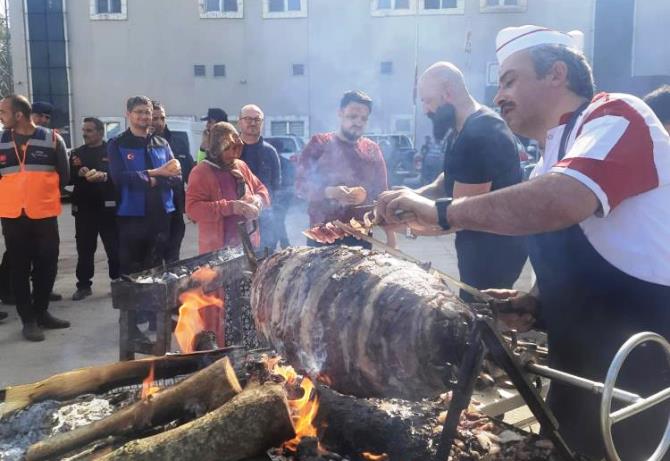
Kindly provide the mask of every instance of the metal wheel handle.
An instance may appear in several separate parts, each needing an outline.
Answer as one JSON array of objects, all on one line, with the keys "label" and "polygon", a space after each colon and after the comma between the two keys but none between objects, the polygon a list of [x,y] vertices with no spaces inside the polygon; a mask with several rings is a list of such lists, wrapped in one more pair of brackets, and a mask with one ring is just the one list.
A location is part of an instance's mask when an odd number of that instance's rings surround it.
[{"label": "metal wheel handle", "polygon": [[[610,413],[614,387],[620,371],[629,354],[640,344],[650,341],[660,344],[670,361],[670,344],[661,336],[652,332],[641,332],[628,339],[616,354],[609,368],[604,385],[600,408],[600,417],[601,429],[608,459],[612,461],[621,461],[613,441],[612,432],[612,425],[665,401],[670,397],[670,388],[666,388],[647,398],[641,398],[631,405]],[[660,443],[648,461],[658,461],[664,456],[670,446],[670,418]]]}]

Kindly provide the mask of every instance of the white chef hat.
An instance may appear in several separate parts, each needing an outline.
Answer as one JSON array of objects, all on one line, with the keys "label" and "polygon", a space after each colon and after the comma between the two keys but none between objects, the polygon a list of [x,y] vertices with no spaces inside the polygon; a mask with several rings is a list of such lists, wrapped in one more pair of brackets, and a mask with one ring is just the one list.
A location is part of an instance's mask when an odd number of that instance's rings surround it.
[{"label": "white chef hat", "polygon": [[497,34],[496,41],[496,52],[499,64],[502,64],[512,53],[540,45],[559,45],[576,49],[582,52],[584,43],[584,34],[577,30],[566,33],[560,32],[549,28],[532,25],[526,25],[518,27],[508,27],[503,29]]}]

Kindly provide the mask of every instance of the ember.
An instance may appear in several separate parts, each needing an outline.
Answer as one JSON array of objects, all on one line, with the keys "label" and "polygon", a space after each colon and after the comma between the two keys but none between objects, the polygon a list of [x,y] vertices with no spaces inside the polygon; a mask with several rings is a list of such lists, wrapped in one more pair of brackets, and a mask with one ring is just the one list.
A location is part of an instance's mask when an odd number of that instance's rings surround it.
[{"label": "ember", "polygon": [[147,376],[144,380],[142,386],[142,390],[141,399],[146,400],[150,396],[158,392],[161,389],[157,386],[153,385],[155,380],[154,377],[155,365],[152,361],[150,368],[149,374]]},{"label": "ember", "polygon": [[367,461],[387,461],[391,458],[386,454],[373,454],[368,452],[364,452],[360,455]]}]

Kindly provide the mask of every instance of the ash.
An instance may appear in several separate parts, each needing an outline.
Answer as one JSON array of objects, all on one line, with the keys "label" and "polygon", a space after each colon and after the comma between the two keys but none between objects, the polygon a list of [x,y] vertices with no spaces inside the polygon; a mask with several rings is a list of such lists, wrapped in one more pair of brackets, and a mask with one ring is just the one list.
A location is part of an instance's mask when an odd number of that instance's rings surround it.
[{"label": "ash", "polygon": [[114,407],[107,400],[87,395],[86,400],[65,404],[55,401],[47,401],[34,404],[3,419],[0,423],[0,461],[18,461],[22,459],[28,447],[41,440],[61,432],[66,432],[101,419],[113,413]]}]

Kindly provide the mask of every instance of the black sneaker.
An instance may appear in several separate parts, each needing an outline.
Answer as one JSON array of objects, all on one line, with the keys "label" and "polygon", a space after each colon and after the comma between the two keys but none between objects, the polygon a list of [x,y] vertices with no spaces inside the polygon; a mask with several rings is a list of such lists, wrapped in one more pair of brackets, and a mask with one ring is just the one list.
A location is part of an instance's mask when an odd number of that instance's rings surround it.
[{"label": "black sneaker", "polygon": [[130,339],[133,341],[140,343],[148,344],[152,344],[152,343],[149,337],[147,336],[135,325],[130,327]]},{"label": "black sneaker", "polygon": [[90,287],[86,287],[88,288],[81,288],[77,289],[75,293],[72,296],[72,300],[75,301],[83,300],[85,298],[92,295],[92,291]]},{"label": "black sneaker", "polygon": [[7,318],[8,317],[8,313],[6,312],[0,311],[0,320],[3,320]]},{"label": "black sneaker", "polygon": [[22,333],[24,338],[29,341],[36,342],[44,341],[45,337],[43,332],[36,322],[28,322],[23,325]]},{"label": "black sneaker", "polygon": [[41,327],[47,329],[61,329],[70,327],[70,322],[65,320],[59,319],[53,316],[49,312],[45,312],[37,319],[37,324]]},{"label": "black sneaker", "polygon": [[61,301],[63,298],[64,297],[60,294],[52,292],[49,296],[49,301]]}]

